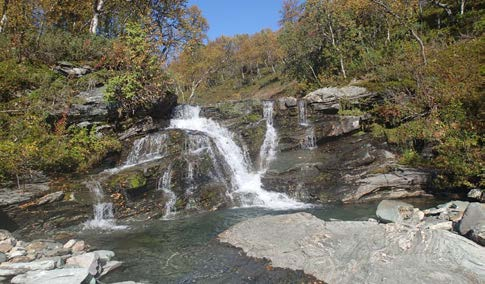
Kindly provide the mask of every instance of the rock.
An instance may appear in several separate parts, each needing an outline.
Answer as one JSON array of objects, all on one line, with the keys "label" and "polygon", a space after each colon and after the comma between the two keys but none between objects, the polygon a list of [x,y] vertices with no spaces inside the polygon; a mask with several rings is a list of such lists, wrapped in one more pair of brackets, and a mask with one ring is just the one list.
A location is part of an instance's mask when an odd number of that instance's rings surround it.
[{"label": "rock", "polygon": [[77,241],[76,239],[70,239],[69,241],[64,244],[63,248],[67,249],[71,249]]},{"label": "rock", "polygon": [[0,252],[0,263],[3,262],[7,261],[7,257],[5,253]]},{"label": "rock", "polygon": [[56,266],[56,261],[52,260],[35,260],[37,261],[27,262],[13,263],[5,262],[0,264],[0,269],[16,269],[35,270],[50,270],[55,268]]},{"label": "rock", "polygon": [[9,258],[9,259],[14,258],[19,256],[23,256],[27,255],[27,251],[22,247],[13,247],[7,254]]},{"label": "rock", "polygon": [[25,247],[28,253],[40,253],[44,254],[48,251],[51,250],[55,250],[62,249],[63,247],[62,243],[57,242],[49,240],[34,240]]},{"label": "rock", "polygon": [[98,261],[99,259],[99,255],[93,252],[89,252],[91,253],[88,253],[71,257],[66,260],[66,265],[71,266],[84,268],[88,269],[89,273],[94,276],[95,275],[97,275],[100,270],[100,266]]},{"label": "rock", "polygon": [[41,196],[50,189],[48,183],[42,183],[38,184],[26,184],[22,185],[20,189],[16,188],[0,188],[0,207],[7,206],[11,205],[25,202],[37,197]]},{"label": "rock", "polygon": [[11,283],[20,284],[51,284],[84,283],[89,283],[93,278],[89,273],[87,269],[83,268],[65,268],[63,269],[59,269],[47,271],[30,271],[24,274],[18,275],[14,277],[11,281]]},{"label": "rock", "polygon": [[375,94],[368,92],[366,88],[353,86],[345,86],[347,87],[338,88],[332,87],[322,88],[309,93],[304,98],[311,106],[314,109],[318,111],[332,111],[337,112],[340,108],[340,101],[345,100],[352,103],[357,103],[358,100],[374,96]]},{"label": "rock", "polygon": [[415,208],[410,204],[404,202],[392,200],[384,200],[379,203],[377,209],[376,214],[378,218],[382,221],[387,222],[401,223],[412,224],[417,224],[424,218],[424,214],[420,210]]},{"label": "rock", "polygon": [[475,189],[471,189],[467,194],[468,198],[478,200],[476,201],[484,202],[485,200],[485,195],[484,190],[476,188]]},{"label": "rock", "polygon": [[387,224],[377,224],[373,222],[347,221],[325,222],[305,212],[287,215],[265,216],[247,220],[237,224],[219,235],[219,240],[242,249],[249,257],[264,258],[271,261],[271,266],[303,271],[326,283],[479,283],[485,278],[485,248],[478,245],[460,236],[444,230],[429,230],[414,228],[393,223]]},{"label": "rock", "polygon": [[464,215],[459,224],[458,230],[461,235],[466,236],[478,243],[485,246],[485,204],[481,203],[470,203],[466,210],[465,209]]},{"label": "rock", "polygon": [[16,240],[12,238],[11,238],[0,241],[0,252],[4,253],[8,253],[16,244]]},{"label": "rock", "polygon": [[8,261],[11,263],[17,263],[30,262],[36,259],[36,256],[34,255],[22,255],[13,257]]},{"label": "rock", "polygon": [[[101,87],[99,88],[95,88],[91,90],[80,92],[75,98],[78,103],[72,104],[69,109],[68,116],[68,122],[72,124],[84,122],[89,122],[97,124],[102,124],[102,122],[106,122],[108,119],[108,105],[104,98],[104,93],[105,87]],[[55,114],[55,116],[59,116],[58,112],[63,110],[58,110]]]},{"label": "rock", "polygon": [[65,76],[69,76],[80,77],[87,74],[92,72],[92,67],[88,66],[77,67],[71,63],[67,62],[58,62],[58,65],[53,68],[56,71],[61,74]]},{"label": "rock", "polygon": [[346,203],[365,200],[371,200],[387,198],[388,199],[395,199],[411,197],[425,196],[429,195],[425,191],[429,183],[430,179],[429,173],[421,171],[417,169],[405,168],[400,168],[389,173],[377,174],[373,174],[355,181],[358,186],[356,190],[352,190],[344,194],[342,201]]},{"label": "rock", "polygon": [[73,253],[80,252],[84,251],[86,249],[86,245],[84,241],[82,240],[77,241],[74,245],[73,245],[71,249]]},{"label": "rock", "polygon": [[49,203],[51,203],[62,200],[64,196],[64,192],[62,191],[56,191],[58,192],[51,193],[44,196],[37,200],[37,205],[41,205]]},{"label": "rock", "polygon": [[5,230],[0,230],[0,241],[3,241],[10,238],[13,238],[13,236],[9,231]]},{"label": "rock", "polygon": [[445,204],[441,204],[434,208],[427,209],[423,211],[426,216],[438,216],[437,218],[441,220],[452,221],[456,223],[460,221],[469,203],[465,201],[451,201]]},{"label": "rock", "polygon": [[0,268],[0,276],[12,276],[20,274],[25,272],[25,270],[17,269],[6,269]]},{"label": "rock", "polygon": [[115,257],[115,253],[113,251],[105,250],[97,250],[92,252],[95,253],[98,255],[100,261],[103,262],[107,262],[111,260],[111,259]]},{"label": "rock", "polygon": [[426,218],[424,224],[420,226],[426,229],[437,230],[444,230],[451,231],[453,228],[453,222],[451,221],[445,221],[437,219],[432,218],[430,219]]},{"label": "rock", "polygon": [[102,274],[101,272],[100,277],[104,276],[114,270],[122,266],[122,262],[120,261],[109,261],[103,266],[102,270]]}]

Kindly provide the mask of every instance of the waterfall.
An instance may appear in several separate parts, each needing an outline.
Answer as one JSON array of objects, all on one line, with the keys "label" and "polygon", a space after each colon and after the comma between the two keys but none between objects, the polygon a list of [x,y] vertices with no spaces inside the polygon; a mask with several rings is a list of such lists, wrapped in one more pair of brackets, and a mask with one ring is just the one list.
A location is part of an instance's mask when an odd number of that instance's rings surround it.
[{"label": "waterfall", "polygon": [[317,147],[316,143],[316,139],[313,125],[305,130],[305,136],[302,142],[301,143],[301,148],[311,150],[316,148]]},{"label": "waterfall", "polygon": [[275,209],[279,209],[300,208],[308,205],[291,199],[285,194],[267,191],[262,188],[261,177],[261,173],[252,172],[247,162],[244,158],[243,150],[235,142],[231,132],[214,121],[200,116],[200,107],[196,106],[183,105],[176,108],[175,115],[170,124],[170,128],[174,128],[186,130],[200,131],[209,137],[219,152],[225,160],[225,162],[231,172],[231,187],[227,194],[234,200],[239,201],[240,205],[244,207],[253,206],[260,206]]},{"label": "waterfall", "polygon": [[160,158],[164,156],[166,152],[166,146],[167,134],[163,133],[154,133],[134,141],[132,149],[128,155],[126,160],[125,165],[132,165],[141,163],[153,160]]},{"label": "waterfall", "polygon": [[270,162],[275,158],[278,139],[276,130],[273,125],[273,117],[274,101],[263,101],[263,117],[266,121],[266,129],[265,138],[260,150],[260,169],[259,167],[261,173],[265,173],[269,167]]},{"label": "waterfall", "polygon": [[307,114],[306,105],[306,101],[304,100],[298,100],[297,104],[298,106],[299,124],[303,126],[307,126],[308,125]]},{"label": "waterfall", "polygon": [[92,180],[92,181],[86,183],[86,185],[92,193],[94,201],[93,209],[94,213],[94,219],[89,220],[85,222],[84,227],[90,229],[99,229],[112,230],[123,229],[127,228],[126,226],[116,225],[116,221],[114,217],[113,204],[110,202],[104,202],[105,196],[104,196],[102,187],[99,181]]},{"label": "waterfall", "polygon": [[162,190],[168,199],[166,203],[165,204],[165,212],[163,218],[166,219],[175,214],[176,212],[175,204],[177,199],[175,194],[171,189],[171,187],[172,165],[169,165],[169,166],[161,177],[158,182],[158,186],[157,186],[159,190]]},{"label": "waterfall", "polygon": [[308,122],[307,113],[307,108],[306,101],[304,100],[298,100],[297,105],[298,105],[298,109],[299,125],[300,125],[304,127],[308,127],[305,131],[305,135],[303,139],[300,144],[301,148],[311,150],[316,148],[317,147],[314,127]]}]

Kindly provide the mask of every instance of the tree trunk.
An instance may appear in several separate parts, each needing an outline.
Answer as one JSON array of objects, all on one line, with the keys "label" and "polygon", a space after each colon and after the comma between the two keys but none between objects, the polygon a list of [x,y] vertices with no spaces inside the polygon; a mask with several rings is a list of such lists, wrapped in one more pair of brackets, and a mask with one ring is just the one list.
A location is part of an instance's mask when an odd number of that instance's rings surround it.
[{"label": "tree trunk", "polygon": [[423,62],[424,65],[427,65],[427,60],[425,51],[425,47],[423,42],[414,29],[410,29],[411,32],[414,38],[416,39],[420,46],[421,51],[421,55]]},{"label": "tree trunk", "polygon": [[91,21],[90,28],[90,33],[93,34],[97,34],[99,22],[99,18],[102,8],[103,10],[104,2],[106,0],[97,0],[94,2],[93,13],[93,17]]},{"label": "tree trunk", "polygon": [[274,74],[276,74],[276,72],[274,64],[272,64],[271,67]]},{"label": "tree trunk", "polygon": [[2,8],[2,12],[0,22],[0,33],[2,33],[5,29],[7,22],[7,12],[9,1],[10,0],[4,0],[3,6]]},{"label": "tree trunk", "polygon": [[343,57],[341,53],[340,56],[340,65],[342,74],[345,79],[347,78],[346,73],[344,66]]},{"label": "tree trunk", "polygon": [[460,14],[462,15],[464,14],[465,6],[465,0],[461,0],[460,10]]}]

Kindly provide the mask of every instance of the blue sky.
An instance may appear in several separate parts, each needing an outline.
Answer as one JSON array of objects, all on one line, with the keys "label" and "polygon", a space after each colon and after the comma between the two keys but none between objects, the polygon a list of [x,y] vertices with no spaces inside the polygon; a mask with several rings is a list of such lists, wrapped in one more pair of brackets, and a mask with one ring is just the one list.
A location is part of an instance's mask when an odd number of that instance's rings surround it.
[{"label": "blue sky", "polygon": [[209,39],[212,40],[222,35],[230,36],[243,33],[252,34],[257,32],[264,28],[270,28],[274,30],[278,29],[279,12],[282,6],[283,0],[189,0],[189,5],[197,5],[201,10],[204,16],[208,21],[210,27],[208,33]]}]

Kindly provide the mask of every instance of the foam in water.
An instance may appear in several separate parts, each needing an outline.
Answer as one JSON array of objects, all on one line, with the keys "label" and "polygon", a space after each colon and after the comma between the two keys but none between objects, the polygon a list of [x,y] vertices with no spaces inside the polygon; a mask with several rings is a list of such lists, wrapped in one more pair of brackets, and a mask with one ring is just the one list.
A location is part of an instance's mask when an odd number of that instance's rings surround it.
[{"label": "foam in water", "polygon": [[160,158],[164,156],[166,152],[166,147],[167,133],[154,133],[137,140],[133,143],[133,147],[129,154],[125,163],[125,165],[131,165],[138,164]]},{"label": "foam in water", "polygon": [[265,138],[260,150],[260,173],[264,174],[269,167],[271,161],[274,160],[276,153],[276,149],[278,142],[278,138],[276,130],[273,125],[273,117],[274,101],[263,101],[263,116],[266,121],[266,129]]},{"label": "foam in water", "polygon": [[114,216],[113,204],[109,202],[103,202],[104,196],[103,191],[101,185],[98,181],[93,180],[93,181],[86,183],[87,186],[90,190],[94,198],[95,203],[93,207],[94,218],[85,222],[84,227],[88,229],[118,230],[124,229],[128,226],[116,225],[116,220]]},{"label": "foam in water", "polygon": [[177,199],[175,194],[171,189],[171,185],[172,167],[170,164],[169,166],[161,177],[158,182],[158,189],[163,191],[166,196],[168,200],[165,204],[165,212],[163,218],[166,219],[176,214],[176,210],[175,206],[176,202]]},{"label": "foam in water", "polygon": [[200,116],[200,108],[196,106],[183,105],[176,108],[175,117],[171,120],[170,128],[199,131],[211,138],[218,151],[224,159],[231,172],[231,187],[228,193],[233,200],[238,200],[243,207],[258,206],[274,209],[286,209],[306,207],[306,204],[293,200],[285,194],[267,191],[262,188],[261,177],[261,173],[257,172],[252,172],[247,162],[244,158],[244,154],[241,148],[235,143],[231,132],[214,121]]}]

